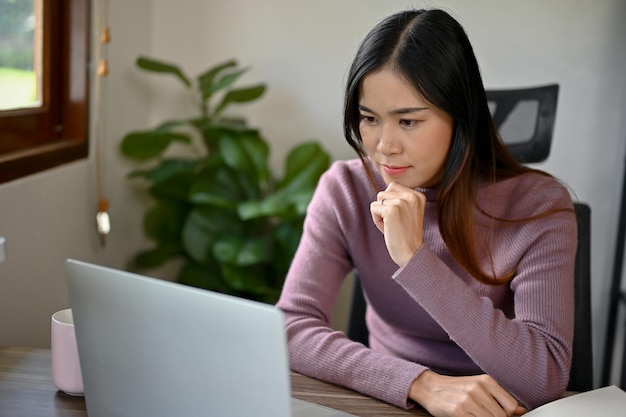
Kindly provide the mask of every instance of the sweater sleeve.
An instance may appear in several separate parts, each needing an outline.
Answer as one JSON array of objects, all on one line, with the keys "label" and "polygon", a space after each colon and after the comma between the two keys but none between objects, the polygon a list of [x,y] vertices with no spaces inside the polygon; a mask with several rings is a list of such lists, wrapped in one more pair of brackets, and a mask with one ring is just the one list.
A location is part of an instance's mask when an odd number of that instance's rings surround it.
[{"label": "sweater sleeve", "polygon": [[562,396],[568,382],[573,332],[573,281],[576,244],[576,222],[570,198],[565,188],[557,187],[557,193],[537,204],[540,209],[564,209],[548,216],[530,221],[521,231],[507,236],[506,228],[495,241],[500,245],[525,246],[525,252],[518,262],[515,275],[510,284],[514,299],[514,316],[511,317],[493,306],[491,300],[470,288],[471,283],[462,280],[426,246],[422,246],[407,265],[396,272],[394,279],[421,305],[484,372],[490,375],[528,407],[533,408]]},{"label": "sweater sleeve", "polygon": [[344,201],[351,196],[344,191],[351,188],[347,178],[338,176],[336,167],[321,178],[315,194],[308,208],[302,237],[277,305],[284,313],[286,324],[290,365],[293,370],[318,379],[344,386],[403,408],[408,408],[413,405],[408,400],[408,391],[411,384],[426,368],[418,364],[370,349],[361,344],[349,340],[343,332],[336,331],[331,328],[332,312],[342,281],[353,268],[352,261],[348,251],[349,229],[346,225],[356,214],[350,211],[356,202]]}]

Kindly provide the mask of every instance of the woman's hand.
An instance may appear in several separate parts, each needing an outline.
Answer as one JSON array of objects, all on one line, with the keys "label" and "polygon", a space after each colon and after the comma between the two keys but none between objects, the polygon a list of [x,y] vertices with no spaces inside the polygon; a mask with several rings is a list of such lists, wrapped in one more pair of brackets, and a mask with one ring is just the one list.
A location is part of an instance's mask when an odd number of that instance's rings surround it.
[{"label": "woman's hand", "polygon": [[413,383],[410,388],[409,397],[424,407],[428,412],[437,417],[468,416],[483,417],[507,417],[524,414],[527,410],[519,405],[516,399],[502,387],[491,377],[487,375],[481,375],[462,377],[453,377],[441,375],[427,369]]},{"label": "woman's hand", "polygon": [[424,194],[396,183],[391,182],[385,190],[378,193],[377,200],[371,203],[370,210],[373,220],[378,229],[384,234],[385,242],[390,255],[396,264],[401,267],[406,264],[423,243],[423,227],[426,198]]}]

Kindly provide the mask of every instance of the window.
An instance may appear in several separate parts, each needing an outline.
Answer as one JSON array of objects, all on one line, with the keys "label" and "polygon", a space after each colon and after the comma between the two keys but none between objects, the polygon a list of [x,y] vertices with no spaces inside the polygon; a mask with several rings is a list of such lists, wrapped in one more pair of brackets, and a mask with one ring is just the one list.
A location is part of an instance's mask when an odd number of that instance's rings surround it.
[{"label": "window", "polygon": [[75,160],[86,157],[88,152],[88,108],[89,10],[90,0],[0,0],[0,183],[5,182]]}]

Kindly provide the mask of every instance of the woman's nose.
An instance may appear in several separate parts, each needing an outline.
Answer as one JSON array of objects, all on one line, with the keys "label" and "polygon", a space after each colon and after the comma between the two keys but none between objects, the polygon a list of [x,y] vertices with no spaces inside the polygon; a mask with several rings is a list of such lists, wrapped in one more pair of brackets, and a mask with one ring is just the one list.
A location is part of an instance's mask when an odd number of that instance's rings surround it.
[{"label": "woman's nose", "polygon": [[386,127],[382,126],[384,127],[380,130],[380,134],[377,146],[378,151],[383,154],[393,154],[400,153],[402,148],[400,143],[397,139],[394,133],[391,128]]}]

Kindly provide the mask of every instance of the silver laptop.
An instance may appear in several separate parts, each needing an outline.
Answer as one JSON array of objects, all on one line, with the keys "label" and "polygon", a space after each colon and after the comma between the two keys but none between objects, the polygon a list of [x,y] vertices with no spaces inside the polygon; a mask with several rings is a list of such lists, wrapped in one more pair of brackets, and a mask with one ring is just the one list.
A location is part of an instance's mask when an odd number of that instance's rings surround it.
[{"label": "silver laptop", "polygon": [[240,416],[279,417],[344,417],[350,414],[292,398],[290,394],[290,381],[284,324],[281,312],[273,306],[69,259],[66,263],[70,298],[84,383],[87,412],[90,417],[169,417],[173,416],[234,417]]}]

